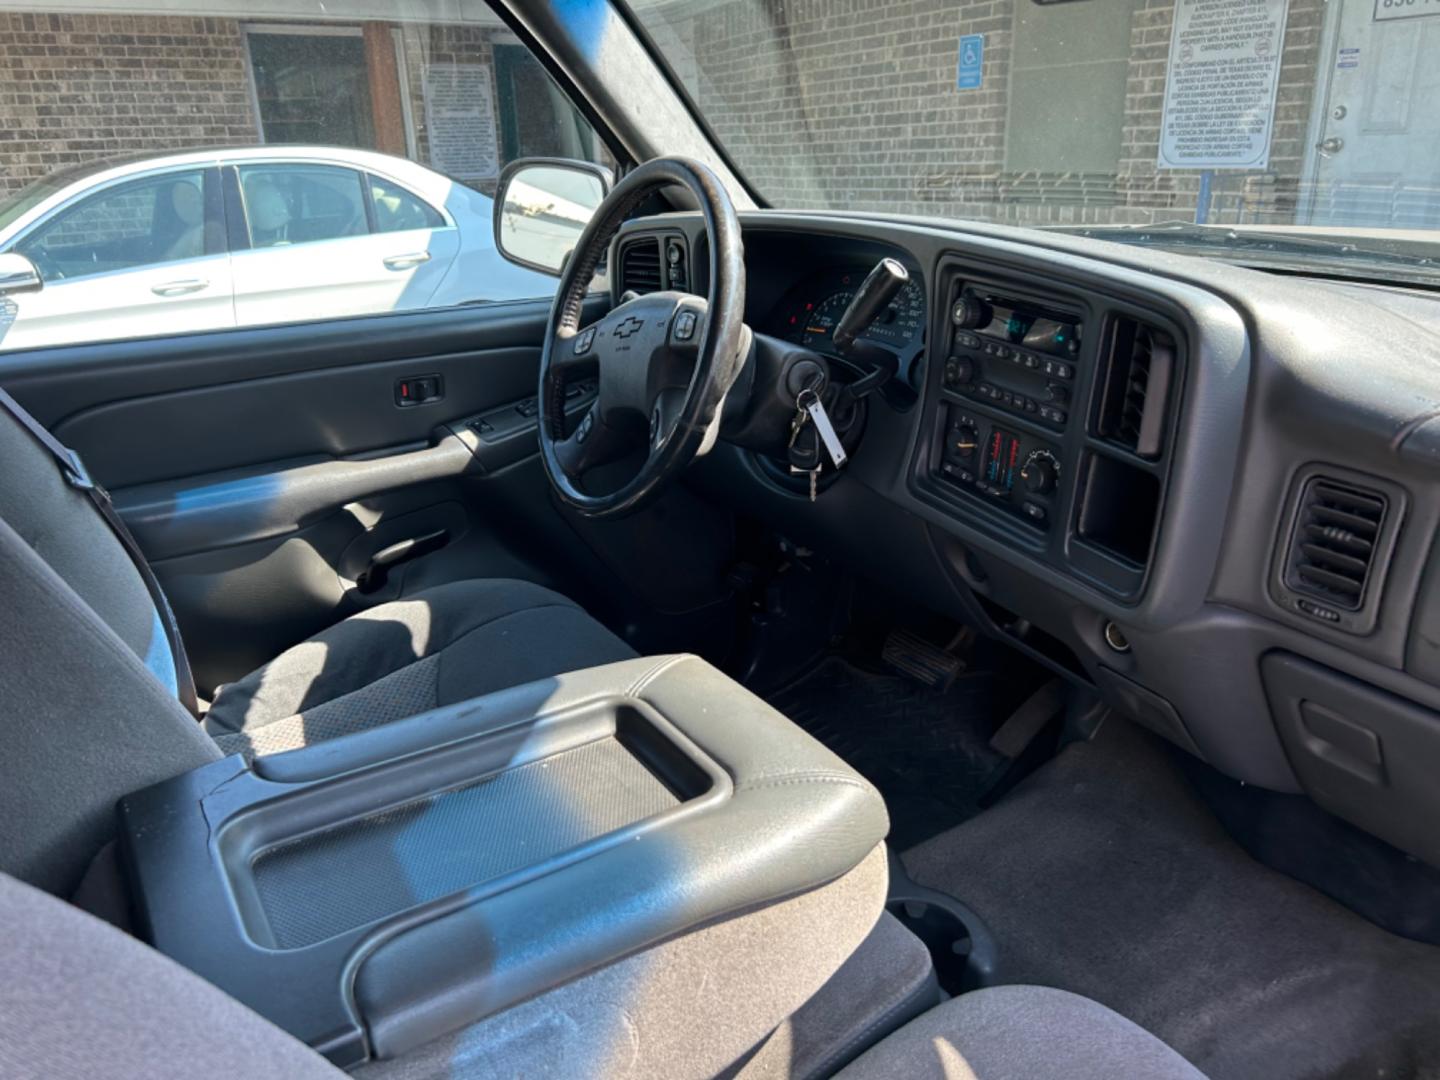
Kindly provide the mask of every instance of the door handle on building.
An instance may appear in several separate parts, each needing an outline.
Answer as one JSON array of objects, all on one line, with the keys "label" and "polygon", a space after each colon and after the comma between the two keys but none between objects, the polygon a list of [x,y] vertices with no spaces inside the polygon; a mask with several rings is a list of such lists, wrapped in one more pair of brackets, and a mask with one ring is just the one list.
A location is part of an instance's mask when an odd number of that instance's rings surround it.
[{"label": "door handle on building", "polygon": [[209,286],[208,280],[202,279],[185,279],[159,284],[152,287],[152,292],[158,296],[167,297],[173,297],[197,292]]},{"label": "door handle on building", "polygon": [[386,257],[383,261],[386,268],[396,271],[410,269],[431,259],[430,252],[417,252]]}]

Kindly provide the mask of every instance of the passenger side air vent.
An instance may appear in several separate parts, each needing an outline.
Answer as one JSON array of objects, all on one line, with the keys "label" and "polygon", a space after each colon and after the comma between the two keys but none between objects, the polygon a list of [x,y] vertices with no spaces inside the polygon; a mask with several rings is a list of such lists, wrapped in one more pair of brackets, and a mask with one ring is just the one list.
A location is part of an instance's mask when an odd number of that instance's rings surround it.
[{"label": "passenger side air vent", "polygon": [[620,262],[621,266],[620,279],[620,292],[631,291],[642,294],[659,291],[662,287],[660,243],[655,237],[647,237],[627,242],[621,249]]},{"label": "passenger side air vent", "polygon": [[1107,349],[1102,358],[1102,376],[1098,431],[1100,437],[1150,460],[1159,458],[1163,450],[1168,397],[1176,366],[1176,351],[1173,339],[1162,331],[1127,317],[1117,317],[1111,322]]},{"label": "passenger side air vent", "polygon": [[[1284,581],[1291,590],[1319,599],[1326,605],[1346,611],[1358,611],[1364,602],[1388,503],[1381,494],[1320,477],[1309,478],[1299,499]],[[1306,608],[1301,608],[1317,615],[1322,609]]]}]

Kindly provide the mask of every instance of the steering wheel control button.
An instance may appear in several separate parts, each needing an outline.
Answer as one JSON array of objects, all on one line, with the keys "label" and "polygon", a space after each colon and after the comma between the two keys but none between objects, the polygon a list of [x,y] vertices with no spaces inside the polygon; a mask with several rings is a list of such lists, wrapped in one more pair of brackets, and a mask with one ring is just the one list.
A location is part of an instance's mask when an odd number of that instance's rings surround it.
[{"label": "steering wheel control button", "polygon": [[593,428],[594,422],[594,416],[593,411],[586,413],[579,426],[576,432],[576,438],[577,442],[583,444],[588,438]]},{"label": "steering wheel control button", "polygon": [[694,337],[697,324],[697,313],[690,310],[683,310],[676,317],[674,327],[674,336],[677,341],[689,341]]},{"label": "steering wheel control button", "polygon": [[588,353],[592,348],[596,332],[595,327],[590,327],[585,330],[575,338],[573,351],[575,356],[582,356]]}]

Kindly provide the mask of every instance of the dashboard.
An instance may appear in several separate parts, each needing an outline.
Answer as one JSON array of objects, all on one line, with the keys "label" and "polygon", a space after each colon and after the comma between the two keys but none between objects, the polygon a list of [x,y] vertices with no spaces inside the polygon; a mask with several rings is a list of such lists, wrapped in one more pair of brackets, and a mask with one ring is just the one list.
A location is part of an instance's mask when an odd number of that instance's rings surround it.
[{"label": "dashboard", "polygon": [[[747,267],[746,319],[754,330],[824,354],[853,287],[881,257],[899,258],[913,279],[868,338],[898,355],[905,394],[872,395],[864,435],[845,470],[812,502],[750,452],[722,443],[691,471],[692,486],[903,595],[1009,642],[1085,692],[1236,778],[1278,791],[1307,792],[1330,811],[1432,861],[1440,861],[1440,839],[1420,824],[1440,819],[1440,791],[1424,768],[1440,762],[1440,301],[1433,293],[1272,275],[1207,260],[998,225],[756,210],[742,215]],[[694,291],[704,292],[704,231],[696,216],[679,213],[626,224],[619,248],[651,235],[675,239]]]}]

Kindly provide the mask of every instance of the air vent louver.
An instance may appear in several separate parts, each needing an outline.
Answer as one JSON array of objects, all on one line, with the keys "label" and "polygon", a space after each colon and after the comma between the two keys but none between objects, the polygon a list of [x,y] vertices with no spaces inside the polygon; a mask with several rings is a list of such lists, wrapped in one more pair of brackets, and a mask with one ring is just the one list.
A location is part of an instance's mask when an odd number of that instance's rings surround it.
[{"label": "air vent louver", "polygon": [[1175,346],[1168,334],[1129,318],[1114,319],[1106,359],[1099,422],[1099,436],[1148,459],[1157,459],[1162,452],[1167,400],[1175,366]]},{"label": "air vent louver", "polygon": [[627,243],[621,250],[621,291],[634,291],[640,295],[658,291],[662,288],[660,247],[657,238],[645,238]]},{"label": "air vent louver", "polygon": [[1353,611],[1361,609],[1386,511],[1386,500],[1380,494],[1318,477],[1308,480],[1300,498],[1285,582],[1291,588],[1341,610]]}]

